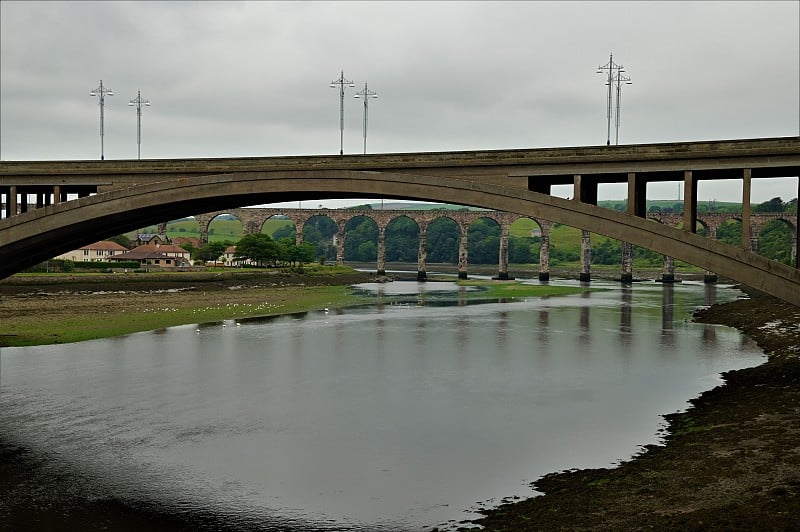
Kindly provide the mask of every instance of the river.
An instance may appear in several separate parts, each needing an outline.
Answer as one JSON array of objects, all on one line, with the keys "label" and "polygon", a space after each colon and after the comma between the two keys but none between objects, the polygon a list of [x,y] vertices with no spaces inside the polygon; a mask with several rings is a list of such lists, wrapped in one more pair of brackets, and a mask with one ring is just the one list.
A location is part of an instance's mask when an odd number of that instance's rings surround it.
[{"label": "river", "polygon": [[85,500],[107,497],[173,514],[202,514],[207,529],[220,522],[241,530],[363,530],[378,531],[447,530],[508,498],[534,496],[529,484],[543,474],[566,469],[610,466],[637,453],[643,445],[657,443],[663,426],[660,415],[687,408],[689,399],[720,383],[719,372],[757,365],[766,359],[756,345],[734,329],[691,323],[691,313],[697,306],[741,297],[739,290],[721,285],[636,283],[632,288],[595,280],[583,295],[499,302],[467,300],[454,282],[398,282],[358,286],[376,297],[376,305],[269,318],[194,325],[74,344],[0,349],[0,439],[28,449],[46,466],[36,481],[42,491]]}]

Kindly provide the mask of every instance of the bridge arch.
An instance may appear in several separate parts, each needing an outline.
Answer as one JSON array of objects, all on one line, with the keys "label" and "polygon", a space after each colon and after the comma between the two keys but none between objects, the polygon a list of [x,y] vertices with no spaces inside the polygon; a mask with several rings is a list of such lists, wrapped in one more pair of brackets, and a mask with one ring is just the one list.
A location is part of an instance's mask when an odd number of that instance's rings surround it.
[{"label": "bridge arch", "polygon": [[382,172],[339,170],[321,171],[311,174],[288,172],[252,172],[245,174],[224,174],[172,179],[119,189],[50,206],[0,220],[0,246],[9,258],[0,265],[0,276],[4,277],[84,242],[131,230],[154,221],[191,215],[220,208],[226,209],[247,205],[312,199],[317,200],[341,197],[379,197],[455,203],[514,213],[567,224],[670,255],[800,305],[800,271],[764,258],[748,251],[707,239],[693,233],[649,222],[643,218],[541,193],[475,180]]}]

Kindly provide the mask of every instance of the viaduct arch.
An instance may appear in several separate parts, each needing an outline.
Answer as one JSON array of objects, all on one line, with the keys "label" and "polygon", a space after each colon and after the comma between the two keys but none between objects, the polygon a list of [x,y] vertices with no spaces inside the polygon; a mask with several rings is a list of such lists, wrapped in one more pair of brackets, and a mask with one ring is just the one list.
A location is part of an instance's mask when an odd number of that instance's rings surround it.
[{"label": "viaduct arch", "polygon": [[684,260],[800,306],[800,270],[766,259],[749,250],[733,247],[684,230],[645,220],[641,217],[600,208],[590,202],[567,200],[544,193],[477,180],[403,173],[349,170],[319,170],[312,173],[287,171],[234,173],[177,178],[126,187],[45,207],[0,220],[0,248],[5,256],[0,267],[0,278],[83,243],[134,229],[148,224],[206,212],[255,204],[342,197],[378,197],[454,203],[512,213],[576,227]]}]

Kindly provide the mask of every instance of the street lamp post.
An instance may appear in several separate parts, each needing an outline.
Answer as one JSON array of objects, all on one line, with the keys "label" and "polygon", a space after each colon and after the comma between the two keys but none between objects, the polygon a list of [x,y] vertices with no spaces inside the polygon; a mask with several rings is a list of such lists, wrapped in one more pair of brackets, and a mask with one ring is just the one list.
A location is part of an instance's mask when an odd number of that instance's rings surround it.
[{"label": "street lamp post", "polygon": [[137,160],[140,159],[141,153],[141,112],[142,106],[151,106],[148,100],[142,100],[140,89],[137,93],[137,97],[129,102],[128,106],[136,106],[137,114]]},{"label": "street lamp post", "polygon": [[104,160],[104,100],[106,95],[113,96],[113,91],[103,86],[102,80],[100,80],[100,86],[90,92],[90,96],[99,96],[100,114],[100,128],[101,150],[101,160]]},{"label": "street lamp post", "polygon": [[366,82],[363,90],[355,94],[354,98],[363,98],[364,109],[363,122],[363,135],[364,149],[363,153],[366,154],[367,137],[368,115],[368,102],[370,98],[376,98],[378,97],[377,93],[369,89]]},{"label": "street lamp post", "polygon": [[343,155],[343,140],[344,118],[344,89],[346,84],[349,87],[354,87],[354,83],[344,77],[343,71],[342,69],[339,79],[335,80],[330,83],[330,87],[335,88],[338,84],[340,91],[340,155]]},{"label": "street lamp post", "polygon": [[613,54],[610,54],[610,58],[608,63],[598,67],[597,73],[603,73],[604,69],[608,71],[606,85],[608,86],[607,107],[607,145],[610,145],[610,135],[612,111],[612,90],[614,82],[614,75],[615,71],[620,72],[624,71],[622,66],[613,62]]}]

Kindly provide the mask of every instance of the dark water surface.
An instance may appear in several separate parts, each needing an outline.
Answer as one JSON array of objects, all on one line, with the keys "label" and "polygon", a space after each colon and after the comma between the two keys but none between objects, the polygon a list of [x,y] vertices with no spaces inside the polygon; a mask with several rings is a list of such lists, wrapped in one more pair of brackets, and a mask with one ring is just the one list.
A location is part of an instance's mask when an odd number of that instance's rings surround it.
[{"label": "dark water surface", "polygon": [[625,289],[614,283],[592,282],[602,290],[577,296],[468,304],[453,283],[396,282],[361,287],[379,294],[379,305],[258,320],[187,326],[79,344],[0,349],[0,440],[26,448],[58,475],[40,474],[39,489],[90,500],[107,497],[173,514],[207,514],[242,530],[420,530],[474,518],[477,507],[498,505],[504,497],[534,495],[528,484],[543,474],[563,469],[607,466],[632,456],[642,444],[657,443],[662,414],[686,408],[687,400],[718,384],[721,371],[756,365],[765,359],[757,347],[734,329],[690,323],[691,312],[699,305],[740,297],[736,289],[685,283],[673,286],[644,282]]}]

